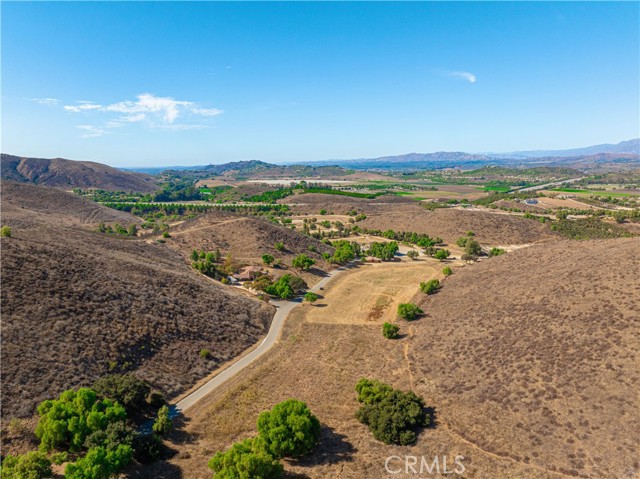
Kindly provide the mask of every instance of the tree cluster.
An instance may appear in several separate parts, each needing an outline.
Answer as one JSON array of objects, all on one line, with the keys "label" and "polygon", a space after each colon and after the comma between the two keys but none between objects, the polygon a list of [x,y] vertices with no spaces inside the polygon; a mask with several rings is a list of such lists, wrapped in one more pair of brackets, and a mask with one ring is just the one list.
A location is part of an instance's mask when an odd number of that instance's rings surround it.
[{"label": "tree cluster", "polygon": [[280,459],[287,457],[298,457],[309,453],[315,446],[319,440],[321,428],[318,420],[311,412],[305,403],[294,399],[290,399],[274,406],[272,410],[261,413],[257,422],[258,436],[235,444],[225,452],[219,452],[209,461],[208,465],[214,472],[214,479],[230,479],[251,478],[278,479],[282,477],[284,471]]},{"label": "tree cluster", "polygon": [[390,386],[379,381],[363,378],[357,383],[355,388],[358,394],[358,401],[362,404],[356,415],[356,419],[368,426],[374,437],[386,444],[408,445],[414,443],[420,428],[428,426],[431,418],[426,414],[423,400],[412,392],[404,392],[394,389]]},{"label": "tree cluster", "polygon": [[371,243],[370,247],[367,253],[371,256],[387,261],[392,260],[399,249],[397,242],[393,241],[389,242],[375,242]]}]

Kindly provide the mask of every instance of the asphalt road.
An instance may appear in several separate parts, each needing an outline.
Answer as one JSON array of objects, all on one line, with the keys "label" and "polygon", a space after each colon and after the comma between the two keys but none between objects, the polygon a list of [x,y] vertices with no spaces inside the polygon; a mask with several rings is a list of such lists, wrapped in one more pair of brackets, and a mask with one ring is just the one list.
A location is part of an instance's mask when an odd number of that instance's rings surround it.
[{"label": "asphalt road", "polygon": [[[271,301],[272,305],[276,306],[277,310],[274,316],[267,335],[260,345],[248,354],[242,357],[197,389],[186,396],[174,405],[170,407],[172,417],[176,416],[186,411],[192,407],[200,400],[231,378],[258,359],[270,349],[277,341],[285,321],[290,311],[302,303],[302,298],[296,298],[291,301],[280,301],[282,300]],[[309,290],[316,293],[328,283],[335,276],[345,270],[350,269],[351,265],[348,265],[334,270],[329,273],[313,286]]]}]

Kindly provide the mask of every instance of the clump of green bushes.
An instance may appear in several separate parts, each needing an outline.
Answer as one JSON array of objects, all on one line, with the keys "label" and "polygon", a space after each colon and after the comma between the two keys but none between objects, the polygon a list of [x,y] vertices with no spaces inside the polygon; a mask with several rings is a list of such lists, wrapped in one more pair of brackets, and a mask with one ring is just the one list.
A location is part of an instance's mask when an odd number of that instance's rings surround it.
[{"label": "clump of green bushes", "polygon": [[219,452],[210,460],[208,464],[218,478],[272,478],[277,479],[283,477],[283,467],[279,459],[287,457],[295,458],[306,454],[313,450],[320,437],[321,428],[319,420],[314,416],[304,402],[292,398],[274,406],[272,410],[261,413],[257,422],[258,436],[235,444],[225,452]]},{"label": "clump of green bushes", "polygon": [[383,336],[388,339],[397,339],[399,336],[399,326],[396,325],[391,323],[385,322],[383,325]]},{"label": "clump of green bushes", "polygon": [[430,424],[430,418],[425,409],[423,400],[411,391],[405,392],[393,389],[390,385],[374,380],[363,378],[355,386],[361,406],[355,417],[362,423],[367,425],[375,438],[387,444],[408,445],[414,443],[420,429]]},{"label": "clump of green bushes", "polygon": [[418,306],[412,303],[401,303],[398,307],[397,312],[398,316],[408,321],[412,321],[416,319],[424,313]]}]

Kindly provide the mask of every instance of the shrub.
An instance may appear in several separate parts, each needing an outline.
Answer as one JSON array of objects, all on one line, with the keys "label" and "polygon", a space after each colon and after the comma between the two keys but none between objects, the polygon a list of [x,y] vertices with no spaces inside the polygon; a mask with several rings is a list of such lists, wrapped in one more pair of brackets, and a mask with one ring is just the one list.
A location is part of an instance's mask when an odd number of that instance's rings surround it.
[{"label": "shrub", "polygon": [[397,325],[386,322],[383,325],[383,336],[388,339],[397,339],[399,335],[399,328]]},{"label": "shrub", "polygon": [[163,231],[162,237],[166,239],[166,238],[170,238],[172,236],[168,233],[170,232],[165,231],[164,233]]},{"label": "shrub", "polygon": [[416,319],[420,315],[424,313],[419,307],[412,303],[401,303],[398,307],[397,314],[403,319],[408,321],[412,321]]},{"label": "shrub", "polygon": [[201,349],[199,352],[199,356],[203,359],[209,359],[211,356],[211,354],[209,350],[207,349]]},{"label": "shrub", "polygon": [[127,445],[120,445],[113,449],[109,449],[102,447],[98,447],[90,449],[85,456],[74,463],[67,464],[65,471],[65,479],[108,479],[112,477],[130,462],[133,454],[131,446]]},{"label": "shrub", "polygon": [[420,285],[420,290],[424,293],[429,295],[434,293],[441,287],[440,282],[438,279],[433,279],[426,282],[421,282]]},{"label": "shrub", "polygon": [[146,408],[148,404],[147,398],[151,390],[149,384],[130,374],[115,374],[102,377],[95,382],[92,387],[98,394],[116,401],[123,406],[129,416],[139,413]]},{"label": "shrub", "polygon": [[264,264],[268,266],[274,262],[274,258],[272,255],[268,254],[264,254],[263,256],[262,254],[262,260]]},{"label": "shrub", "polygon": [[321,209],[319,213],[321,215],[325,215],[327,213],[326,209]]},{"label": "shrub", "polygon": [[445,276],[449,276],[453,274],[451,267],[447,266],[444,268],[443,268],[442,272]]},{"label": "shrub", "polygon": [[433,257],[438,260],[443,261],[448,258],[450,254],[449,250],[443,249],[439,249],[434,253]]},{"label": "shrub", "polygon": [[152,429],[154,432],[162,435],[170,431],[172,427],[172,422],[169,416],[169,410],[168,406],[164,405],[158,411],[157,417],[153,424]]},{"label": "shrub", "polygon": [[43,452],[37,451],[33,451],[25,454],[16,456],[8,455],[3,459],[0,468],[0,477],[3,479],[38,479],[46,477],[52,477],[51,462]]},{"label": "shrub", "polygon": [[2,226],[0,229],[0,237],[11,237],[12,235],[12,231],[11,227],[7,226]]},{"label": "shrub", "polygon": [[470,255],[476,256],[481,254],[482,250],[480,244],[475,240],[470,238],[466,241],[465,248],[465,252]]},{"label": "shrub", "polygon": [[459,237],[457,241],[456,239],[456,245],[464,248],[468,239],[470,238],[463,236],[461,237]]},{"label": "shrub", "polygon": [[304,296],[304,301],[311,303],[317,301],[318,297],[318,295],[312,292],[307,292]]},{"label": "shrub", "polygon": [[274,244],[274,248],[279,251],[283,251],[284,249],[284,243],[282,242],[277,242]]},{"label": "shrub", "polygon": [[219,452],[208,462],[208,467],[214,471],[214,477],[217,479],[249,479],[253,478],[272,479],[279,479],[283,477],[284,470],[282,464],[266,452],[257,448],[255,444],[256,439],[249,439],[234,444],[227,452]]},{"label": "shrub", "polygon": [[506,253],[506,251],[505,250],[500,248],[495,247],[491,249],[489,253],[489,257],[498,256]]},{"label": "shrub", "polygon": [[271,411],[266,411],[260,414],[257,424],[259,435],[258,439],[264,450],[276,458],[301,456],[311,451],[318,441],[320,436],[320,424],[318,420],[311,412],[304,402],[293,399],[289,399],[274,406]]},{"label": "shrub", "polygon": [[414,250],[411,250],[407,252],[407,256],[413,260],[419,256],[419,254],[418,252]]},{"label": "shrub", "polygon": [[229,279],[226,277],[224,277],[220,279],[221,284],[225,285],[229,285],[231,283]]},{"label": "shrub", "polygon": [[355,415],[358,420],[369,427],[375,438],[387,444],[409,445],[415,442],[419,428],[429,426],[429,418],[425,412],[423,400],[410,391],[406,392],[395,390],[390,386],[375,380],[361,379],[356,386],[359,401],[363,404]]},{"label": "shrub", "polygon": [[303,270],[307,270],[316,263],[314,262],[316,261],[304,254],[299,254],[293,259],[292,264],[293,267]]}]

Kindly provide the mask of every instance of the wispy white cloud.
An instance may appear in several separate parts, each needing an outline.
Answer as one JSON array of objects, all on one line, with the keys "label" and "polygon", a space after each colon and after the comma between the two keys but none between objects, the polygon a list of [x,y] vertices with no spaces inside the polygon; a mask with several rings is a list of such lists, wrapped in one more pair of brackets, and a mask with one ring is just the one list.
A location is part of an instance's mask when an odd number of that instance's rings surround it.
[{"label": "wispy white cloud", "polygon": [[60,100],[56,98],[32,98],[31,101],[33,101],[42,105],[51,106],[57,106],[60,102]]},{"label": "wispy white cloud", "polygon": [[88,138],[99,137],[107,134],[107,131],[101,128],[90,125],[78,125],[75,127],[85,132],[80,136],[83,138]]},{"label": "wispy white cloud", "polygon": [[223,111],[219,109],[213,108],[203,108],[195,107],[190,110],[192,114],[203,116],[209,116],[207,117],[220,115]]},{"label": "wispy white cloud", "polygon": [[475,74],[465,71],[449,71],[445,73],[451,77],[465,80],[471,83],[475,83],[477,80],[477,78]]},{"label": "wispy white cloud", "polygon": [[86,102],[82,101],[79,105],[65,105],[64,108],[67,111],[78,113],[79,112],[93,110],[99,110],[103,108],[102,105],[95,104],[90,102]]},{"label": "wispy white cloud", "polygon": [[[126,100],[106,105],[102,105],[86,100],[78,101],[71,105],[64,105],[63,109],[71,113],[84,113],[95,112],[120,114],[115,118],[109,119],[101,126],[95,126],[90,129],[88,125],[81,125],[77,127],[87,132],[84,137],[99,136],[106,133],[106,129],[120,128],[129,124],[143,122],[149,127],[170,129],[175,131],[206,128],[206,125],[188,123],[198,118],[211,117],[221,115],[224,111],[216,108],[206,108],[194,102],[175,99],[171,97],[161,97],[148,93],[144,93],[137,96],[135,100]],[[176,124],[177,118],[183,118],[187,123]]]}]

